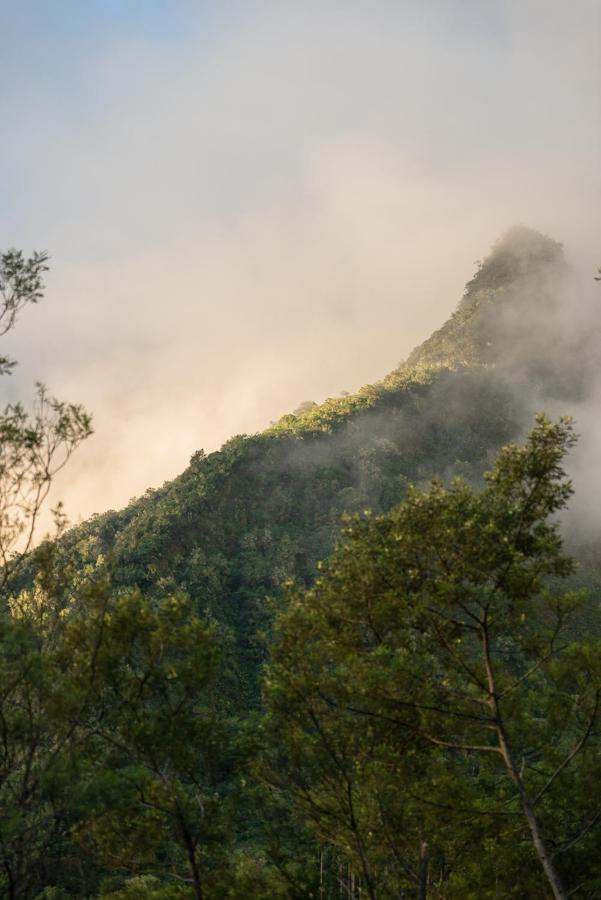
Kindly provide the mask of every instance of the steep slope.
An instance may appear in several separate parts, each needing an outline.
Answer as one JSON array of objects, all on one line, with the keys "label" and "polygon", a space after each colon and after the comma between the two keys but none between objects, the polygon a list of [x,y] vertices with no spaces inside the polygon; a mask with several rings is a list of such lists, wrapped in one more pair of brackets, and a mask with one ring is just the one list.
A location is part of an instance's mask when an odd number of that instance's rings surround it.
[{"label": "steep slope", "polygon": [[499,363],[506,359],[508,351],[518,352],[522,356],[531,355],[533,347],[524,334],[520,335],[516,320],[524,327],[533,318],[542,327],[553,309],[558,290],[568,271],[560,244],[522,226],[516,226],[503,235],[466,287],[466,291],[456,310],[447,322],[420,346],[411,353],[407,361],[408,365],[471,365],[488,362]]},{"label": "steep slope", "polygon": [[242,700],[246,702],[254,694],[256,666],[262,652],[258,635],[266,620],[264,597],[277,594],[284,581],[293,578],[309,583],[338,536],[342,514],[389,508],[403,499],[408,483],[461,474],[477,482],[501,444],[524,432],[535,408],[581,398],[588,377],[585,365],[575,371],[571,363],[576,346],[587,358],[583,333],[558,326],[557,315],[563,301],[568,270],[559,244],[525,228],[508,231],[480,266],[451,319],[382,382],[365,387],[352,396],[329,400],[298,415],[289,415],[260,435],[233,438],[214,454],[196,453],[183,475],[156,491],[151,491],[119,513],[109,512],[67,532],[60,549],[81,565],[94,566],[110,552],[117,585],[138,585],[151,595],[182,589],[191,595],[198,607],[230,627],[235,638]]}]

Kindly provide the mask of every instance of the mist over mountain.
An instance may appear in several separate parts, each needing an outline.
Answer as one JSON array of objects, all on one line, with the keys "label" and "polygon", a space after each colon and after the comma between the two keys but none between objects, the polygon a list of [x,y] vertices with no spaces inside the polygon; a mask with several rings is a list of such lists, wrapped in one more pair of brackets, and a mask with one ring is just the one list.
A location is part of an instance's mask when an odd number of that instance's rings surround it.
[{"label": "mist over mountain", "polygon": [[[418,803],[417,825],[406,852],[412,860],[434,781],[412,770],[407,783],[399,780],[398,740],[413,733],[387,713],[379,731],[347,717],[356,707],[338,707],[314,680],[323,667],[327,691],[346,691],[348,673],[359,665],[354,704],[363,704],[372,664],[379,667],[374,689],[400,679],[397,657],[411,678],[407,703],[446,714],[453,701],[444,669],[420,682],[419,666],[431,660],[439,621],[449,624],[453,643],[478,632],[464,604],[464,590],[500,592],[485,566],[509,549],[499,577],[525,566],[518,579],[508,575],[507,629],[493,649],[518,686],[562,650],[555,640],[580,592],[556,598],[551,590],[558,579],[585,590],[567,636],[601,633],[598,500],[600,308],[594,280],[573,270],[558,241],[518,225],[502,235],[476,269],[450,318],[382,380],[318,404],[308,400],[258,434],[234,436],[216,453],[196,452],[180,476],[117,510],[98,515],[41,546],[12,572],[5,594],[17,623],[34,621],[32,659],[44,658],[49,682],[35,675],[32,690],[48,691],[30,717],[34,751],[49,768],[29,817],[38,829],[40,810],[63,804],[48,831],[57,841],[31,871],[33,884],[77,885],[75,896],[90,896],[106,875],[107,897],[188,900],[188,888],[161,894],[173,871],[190,872],[209,878],[209,897],[303,897],[315,889],[317,851],[323,896],[338,896],[340,883],[355,885],[355,845],[337,837],[346,820],[311,806],[311,791],[324,789],[346,808],[348,781],[338,799],[336,771],[369,773],[355,788],[367,835],[376,833],[385,814],[394,823],[407,798]],[[486,841],[505,840],[507,798],[469,758],[467,767],[446,751],[432,760],[444,802],[458,791],[456,824],[436,837],[444,852],[456,854],[455,871],[443,856],[432,861],[432,877],[464,895],[464,877],[480,885],[494,861]],[[573,660],[595,660],[589,649],[568,660],[567,688],[547,694],[550,725],[566,740],[597,739],[573,696]],[[556,419],[574,414],[582,438],[566,462],[576,488],[575,503],[565,512],[568,495],[554,441],[571,446],[569,425],[540,425],[534,457],[510,442],[524,443],[540,410]],[[473,873],[462,841],[464,790],[477,788],[500,810],[472,835],[484,848]],[[385,899],[394,896],[400,878],[413,886],[417,876],[404,865],[395,871],[385,838],[377,838],[370,851]],[[459,590],[458,613],[449,619],[446,604],[428,635],[413,620],[431,578],[444,603]],[[52,743],[39,752],[38,728],[54,726],[68,750],[55,774]],[[519,885],[540,886],[528,844],[519,844]],[[351,627],[349,652],[335,681],[328,680],[339,653],[338,635]],[[371,614],[374,595],[393,625],[383,643]],[[294,664],[304,642],[320,649],[298,682]],[[181,817],[183,804],[200,840],[192,854]],[[543,654],[534,666],[515,662],[522,634],[526,650]],[[479,559],[483,533],[472,534],[481,509],[491,557]],[[563,557],[552,516],[560,511],[559,527],[578,565]],[[432,504],[434,511],[409,531],[401,529],[405,515],[418,515]],[[439,536],[454,555],[437,576]],[[396,625],[406,615],[410,624],[389,661]],[[278,725],[270,738],[270,714],[284,715],[288,752]],[[533,709],[524,720],[539,729],[540,705],[532,684]],[[585,833],[593,840],[587,788],[582,800]],[[330,731],[324,736],[312,703],[322,703]],[[423,706],[423,686],[443,693],[433,706]],[[461,720],[481,723],[480,706],[457,713]],[[367,611],[349,619],[347,605],[367,599]],[[516,605],[533,592],[537,601],[515,619]],[[411,584],[424,553],[427,560],[414,597]],[[4,843],[19,862],[23,848],[9,836]],[[564,713],[578,717],[566,739],[562,722]],[[586,843],[569,865],[580,870],[579,854],[594,859]],[[292,661],[278,668],[277,657],[289,647]],[[465,554],[476,554],[476,568],[463,570]],[[389,799],[374,793],[392,777]],[[443,652],[454,661],[456,653],[443,634]],[[515,480],[525,458],[536,465]],[[548,499],[548,513],[539,513],[539,493]],[[74,778],[75,791],[61,789],[63,778]],[[394,561],[399,550],[410,553],[403,565]],[[290,697],[277,699],[292,676]],[[538,749],[531,777],[540,779]],[[553,803],[572,797],[563,786]],[[340,743],[332,763],[331,733]],[[521,531],[533,508],[533,527]],[[422,547],[421,530],[434,532]],[[299,637],[295,616],[308,631]],[[549,648],[539,642],[549,627]],[[497,481],[483,478],[495,466]]]},{"label": "mist over mountain", "polygon": [[0,415],[0,900],[601,900],[601,245],[601,5],[598,0],[475,0],[282,2],[278,0],[93,0],[2,4],[0,327],[4,403]]},{"label": "mist over mountain", "polygon": [[[554,415],[574,413],[583,420],[595,400],[598,368],[596,357],[600,306],[594,303],[595,283],[583,287],[569,265],[558,242],[520,225],[503,235],[478,267],[450,319],[382,381],[363,387],[356,393],[305,406],[285,416],[261,434],[235,437],[209,456],[198,450],[181,476],[131,503],[126,509],[97,516],[68,532],[60,546],[81,565],[95,566],[110,553],[118,585],[137,585],[150,594],[183,589],[199,610],[208,611],[233,629],[238,645],[241,677],[252,694],[256,667],[262,653],[256,636],[264,619],[264,599],[291,578],[309,584],[314,577],[318,561],[326,556],[338,538],[343,514],[387,510],[404,498],[409,483],[426,484],[436,474],[447,480],[458,474],[477,485],[501,444],[524,436],[539,409]],[[574,461],[582,487],[594,436],[584,435],[582,456]]]}]

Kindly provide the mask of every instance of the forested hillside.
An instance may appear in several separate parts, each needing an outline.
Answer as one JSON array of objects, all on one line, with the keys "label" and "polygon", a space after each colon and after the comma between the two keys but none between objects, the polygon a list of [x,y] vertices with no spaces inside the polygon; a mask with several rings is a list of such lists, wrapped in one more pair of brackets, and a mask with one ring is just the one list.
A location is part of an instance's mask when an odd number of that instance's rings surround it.
[{"label": "forested hillside", "polygon": [[[448,898],[563,897],[577,879],[552,853],[569,852],[592,898],[601,883],[595,856],[600,816],[587,802],[599,770],[597,656],[579,637],[598,632],[598,566],[591,539],[569,547],[587,563],[579,569],[564,553],[555,517],[571,495],[561,464],[573,441],[570,423],[541,419],[522,450],[508,442],[524,443],[540,409],[557,419],[587,405],[596,388],[599,315],[575,315],[575,286],[560,244],[523,226],[502,236],[474,274],[450,319],[382,381],[320,404],[306,403],[258,435],[233,437],[217,453],[195,453],[186,472],[157,490],[67,531],[20,562],[3,593],[13,616],[5,629],[4,681],[9,687],[0,705],[5,747],[0,785],[10,814],[0,830],[3,887],[9,897],[227,898],[250,897]],[[497,707],[505,691],[513,696],[506,723]],[[568,667],[547,668],[568,647]],[[491,642],[481,662],[479,634]],[[482,686],[491,665],[499,681]],[[568,589],[583,584],[594,590],[585,596]],[[499,610],[488,618],[493,597]]]},{"label": "forested hillside", "polygon": [[566,327],[561,308],[569,289],[569,271],[559,243],[521,226],[504,235],[478,269],[450,320],[381,382],[363,387],[356,394],[326,401],[296,415],[287,415],[260,435],[234,437],[219,451],[206,456],[199,450],[182,476],[135,501],[123,511],[107,513],[69,531],[61,546],[81,566],[94,565],[109,552],[117,585],[139,587],[150,596],[183,589],[197,607],[233,629],[245,689],[253,691],[257,663],[261,655],[256,633],[264,623],[264,597],[275,594],[290,577],[308,585],[315,575],[317,562],[326,556],[336,540],[344,513],[387,510],[404,498],[409,483],[427,484],[433,475],[461,475],[476,484],[502,444],[525,433],[538,409],[570,413],[592,382],[595,335],[589,321],[584,329]]}]

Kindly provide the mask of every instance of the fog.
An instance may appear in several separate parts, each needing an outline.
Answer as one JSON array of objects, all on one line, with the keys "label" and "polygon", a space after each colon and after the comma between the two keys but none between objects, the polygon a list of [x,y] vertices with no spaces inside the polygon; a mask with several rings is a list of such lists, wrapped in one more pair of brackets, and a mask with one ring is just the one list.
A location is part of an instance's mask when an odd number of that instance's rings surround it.
[{"label": "fog", "polygon": [[[449,316],[478,260],[507,226],[521,221],[561,241],[583,284],[601,263],[601,9],[595,0],[522,0],[395,2],[157,2],[124,4],[60,2],[0,3],[3,64],[0,247],[47,248],[53,257],[46,299],[25,312],[4,350],[20,360],[19,370],[2,384],[6,399],[27,399],[37,378],[62,398],[84,403],[94,414],[95,434],[72,460],[56,487],[72,520],[125,504],[129,498],[178,474],[196,449],[214,450],[232,434],[258,431],[304,400],[318,400],[381,378]],[[578,417],[581,431],[596,419],[589,404]]]}]

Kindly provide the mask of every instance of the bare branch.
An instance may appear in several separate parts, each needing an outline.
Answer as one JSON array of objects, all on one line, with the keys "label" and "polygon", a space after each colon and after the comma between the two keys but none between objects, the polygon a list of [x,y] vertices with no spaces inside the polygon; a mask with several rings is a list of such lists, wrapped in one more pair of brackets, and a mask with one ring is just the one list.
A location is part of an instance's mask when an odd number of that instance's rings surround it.
[{"label": "bare branch", "polygon": [[590,736],[598,714],[600,698],[600,690],[595,691],[595,701],[592,714],[586,730],[563,761],[555,770],[541,790],[537,793],[532,802],[533,805],[537,804],[561,773],[571,762],[584,746]]}]

